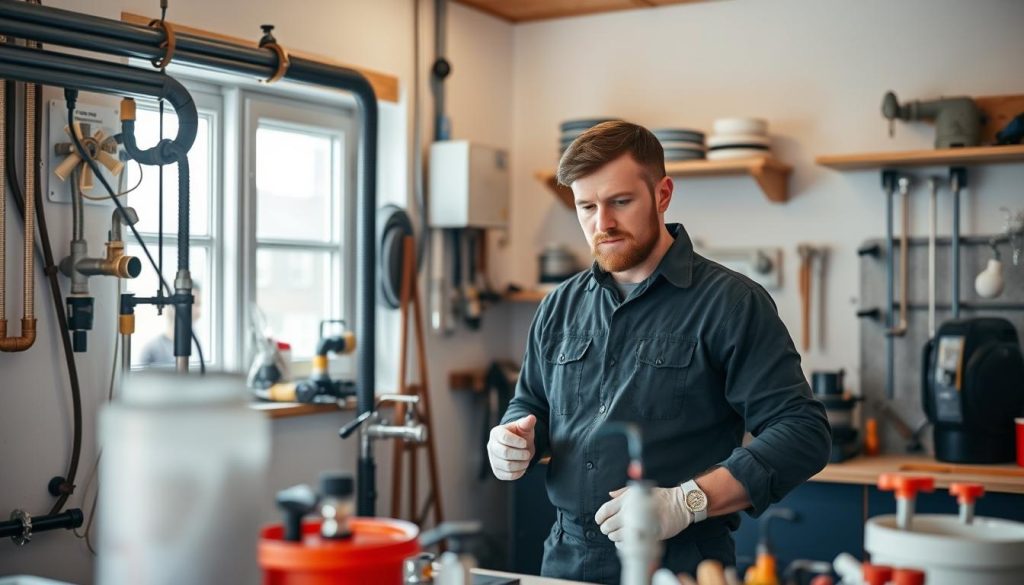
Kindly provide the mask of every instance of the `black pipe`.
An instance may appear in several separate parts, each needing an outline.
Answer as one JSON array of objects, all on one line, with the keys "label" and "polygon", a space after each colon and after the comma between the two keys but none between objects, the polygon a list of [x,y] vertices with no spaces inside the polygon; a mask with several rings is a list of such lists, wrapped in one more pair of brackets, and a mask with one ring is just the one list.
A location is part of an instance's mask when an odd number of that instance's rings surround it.
[{"label": "black pipe", "polygon": [[[360,107],[363,125],[360,141],[361,159],[361,193],[357,213],[357,350],[357,379],[358,411],[362,413],[373,410],[375,386],[375,288],[376,276],[375,253],[376,172],[378,110],[376,97],[372,87],[363,75],[354,70],[293,57],[283,78],[353,92]],[[160,30],[49,7],[7,0],[0,0],[0,34],[14,35],[10,28],[20,22],[42,25],[50,42],[69,47],[125,56],[163,57],[164,51],[160,46],[165,34]],[[277,53],[269,48],[248,48],[178,32],[176,42],[175,62],[211,67],[232,73],[269,78],[277,71]],[[149,52],[112,44],[101,48],[90,45],[96,35],[150,46]],[[118,89],[107,86],[86,85],[85,76],[76,76],[75,82],[83,84],[77,89],[107,92]],[[4,67],[4,59],[0,54],[0,77],[12,78],[13,66]],[[123,93],[149,95],[138,87],[122,83]],[[33,67],[28,71],[16,71],[24,76],[34,74],[31,80],[36,81],[40,72]],[[130,68],[140,77],[159,73]],[[372,515],[373,509],[358,509],[360,515]],[[63,79],[57,85],[66,87],[67,79]],[[118,50],[136,52],[127,56]]]},{"label": "black pipe", "polygon": [[961,190],[966,184],[966,170],[962,167],[955,167],[950,169],[951,190],[953,194],[953,213],[951,261],[952,267],[951,272],[952,288],[951,292],[952,312],[954,320],[960,317],[960,234]]},{"label": "black pipe", "polygon": [[[61,513],[42,516],[32,517],[32,534],[57,529],[72,529],[80,527],[83,522],[83,515],[81,509],[73,508]],[[23,527],[21,521],[17,520],[0,522],[0,538],[6,537],[19,536],[23,534]]]},{"label": "black pipe", "polygon": [[[897,178],[897,172],[887,170],[882,172],[882,180],[886,195],[886,297],[890,308],[886,313],[887,330],[891,331],[895,326],[895,311],[891,308],[894,301],[895,296],[894,273],[895,254],[894,231],[894,201]],[[890,400],[894,398],[895,384],[895,343],[892,335],[886,334],[886,397]]]},{"label": "black pipe", "polygon": [[[375,369],[374,349],[375,345],[375,301],[376,265],[375,250],[376,228],[376,162],[378,109],[374,90],[365,77],[357,72],[294,57],[285,77],[297,81],[347,90],[354,93],[364,115],[364,127],[361,133],[361,189],[362,193],[357,210],[357,313],[359,317],[356,322],[357,356],[357,407],[360,414],[374,409]],[[358,509],[359,515],[374,515],[373,509]]]},{"label": "black pipe", "polygon": [[[960,309],[967,311],[1024,311],[1024,303],[978,301],[974,302],[966,301],[961,301],[959,304]],[[907,303],[907,309],[911,311],[923,311],[928,310],[928,305],[924,303]],[[936,310],[941,311],[952,311],[952,304],[936,304]],[[898,307],[898,304],[894,304],[893,308]]]}]

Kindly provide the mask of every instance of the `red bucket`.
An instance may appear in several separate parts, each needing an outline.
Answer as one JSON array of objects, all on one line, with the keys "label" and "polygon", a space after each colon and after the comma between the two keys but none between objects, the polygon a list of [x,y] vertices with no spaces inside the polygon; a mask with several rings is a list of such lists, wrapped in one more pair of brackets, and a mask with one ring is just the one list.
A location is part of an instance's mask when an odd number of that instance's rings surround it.
[{"label": "red bucket", "polygon": [[262,531],[258,547],[258,559],[264,575],[263,585],[401,585],[403,560],[419,553],[418,528],[410,522],[383,518],[354,518],[349,522],[353,537],[342,540],[331,540],[320,538],[320,520],[302,523],[302,542],[288,542],[283,540],[283,527],[279,525],[266,526]]}]

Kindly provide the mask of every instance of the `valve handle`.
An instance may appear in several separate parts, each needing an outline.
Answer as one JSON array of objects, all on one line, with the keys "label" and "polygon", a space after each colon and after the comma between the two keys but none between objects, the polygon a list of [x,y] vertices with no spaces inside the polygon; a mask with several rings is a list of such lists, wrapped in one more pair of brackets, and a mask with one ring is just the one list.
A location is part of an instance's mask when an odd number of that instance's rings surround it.
[{"label": "valve handle", "polygon": [[364,412],[364,413],[343,427],[339,431],[339,435],[342,439],[346,439],[366,421],[376,414],[376,411],[371,411]]},{"label": "valve handle", "polygon": [[956,496],[959,504],[972,504],[984,495],[985,491],[984,486],[980,484],[970,483],[951,483],[949,490],[950,494]]},{"label": "valve handle", "polygon": [[862,567],[864,582],[868,585],[886,585],[892,579],[893,571],[892,567],[880,565],[875,565],[868,563],[864,563]]},{"label": "valve handle", "polygon": [[914,499],[918,492],[934,492],[934,478],[930,476],[907,475],[903,475],[891,473],[880,474],[877,485],[880,490],[885,491],[894,491],[898,499]]}]

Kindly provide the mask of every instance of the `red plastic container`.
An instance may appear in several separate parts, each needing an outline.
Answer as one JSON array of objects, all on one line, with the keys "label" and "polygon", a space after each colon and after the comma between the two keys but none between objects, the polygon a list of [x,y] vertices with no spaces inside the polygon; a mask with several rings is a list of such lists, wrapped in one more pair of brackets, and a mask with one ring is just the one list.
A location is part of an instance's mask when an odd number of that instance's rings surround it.
[{"label": "red plastic container", "polygon": [[1015,419],[1016,433],[1016,441],[1017,461],[1018,465],[1024,467],[1024,417]]},{"label": "red plastic container", "polygon": [[349,524],[354,536],[344,540],[328,540],[320,538],[320,521],[305,522],[302,527],[303,539],[301,543],[283,541],[283,527],[279,525],[266,526],[262,531],[258,547],[258,559],[263,572],[263,585],[401,585],[403,560],[420,552],[418,527],[408,522],[384,518],[353,518]]}]

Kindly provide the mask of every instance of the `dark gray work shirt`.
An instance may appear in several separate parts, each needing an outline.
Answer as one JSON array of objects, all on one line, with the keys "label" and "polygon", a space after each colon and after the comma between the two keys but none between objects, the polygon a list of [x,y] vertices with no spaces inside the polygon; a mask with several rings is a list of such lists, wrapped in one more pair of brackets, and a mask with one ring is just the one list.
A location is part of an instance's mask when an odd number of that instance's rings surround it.
[{"label": "dark gray work shirt", "polygon": [[[668,226],[675,241],[655,271],[623,300],[611,276],[595,266],[572,277],[544,299],[534,318],[516,391],[502,422],[536,414],[536,459],[550,454],[546,490],[562,521],[572,522],[595,545],[609,544],[594,524],[594,515],[612,491],[625,485],[628,458],[622,437],[595,433],[610,421],[638,422],[643,436],[644,476],[662,487],[673,487],[715,466],[724,466],[746,488],[754,517],[825,466],[830,452],[830,430],[823,405],[813,398],[800,366],[800,357],[767,292],[755,282],[695,253],[686,231],[677,223]],[[739,526],[738,513],[710,519],[682,533],[723,534]],[[741,446],[744,429],[755,437],[747,446]]]}]

